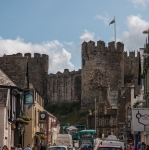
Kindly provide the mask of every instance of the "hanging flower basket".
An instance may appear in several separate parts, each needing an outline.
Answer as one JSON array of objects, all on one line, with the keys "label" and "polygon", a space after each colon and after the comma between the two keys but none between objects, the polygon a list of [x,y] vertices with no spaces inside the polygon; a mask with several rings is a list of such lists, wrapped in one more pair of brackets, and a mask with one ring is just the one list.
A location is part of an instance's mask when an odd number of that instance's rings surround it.
[{"label": "hanging flower basket", "polygon": [[21,118],[18,118],[12,122],[15,122],[23,124],[28,125],[30,121],[26,121]]},{"label": "hanging flower basket", "polygon": [[11,129],[13,130],[17,127],[16,126],[13,122],[11,125]]},{"label": "hanging flower basket", "polygon": [[24,114],[21,118],[26,121],[31,121],[31,118],[25,115]]},{"label": "hanging flower basket", "polygon": [[45,140],[47,137],[47,136],[43,134],[39,134],[39,136],[41,140]]},{"label": "hanging flower basket", "polygon": [[33,138],[41,139],[40,138],[40,136],[36,134],[35,134]]}]

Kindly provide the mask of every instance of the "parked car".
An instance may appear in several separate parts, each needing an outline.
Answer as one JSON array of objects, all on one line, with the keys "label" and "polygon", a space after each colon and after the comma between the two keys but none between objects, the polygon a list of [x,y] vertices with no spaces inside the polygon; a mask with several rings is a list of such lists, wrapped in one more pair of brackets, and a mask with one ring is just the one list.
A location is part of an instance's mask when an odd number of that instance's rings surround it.
[{"label": "parked car", "polygon": [[51,146],[47,148],[49,149],[47,150],[69,150],[67,146]]},{"label": "parked car", "polygon": [[91,143],[89,142],[87,143],[82,143],[79,149],[80,150],[93,150],[93,147]]},{"label": "parked car", "polygon": [[75,147],[68,147],[68,150],[75,150]]},{"label": "parked car", "polygon": [[106,145],[99,145],[96,150],[123,150],[122,146],[118,146]]}]

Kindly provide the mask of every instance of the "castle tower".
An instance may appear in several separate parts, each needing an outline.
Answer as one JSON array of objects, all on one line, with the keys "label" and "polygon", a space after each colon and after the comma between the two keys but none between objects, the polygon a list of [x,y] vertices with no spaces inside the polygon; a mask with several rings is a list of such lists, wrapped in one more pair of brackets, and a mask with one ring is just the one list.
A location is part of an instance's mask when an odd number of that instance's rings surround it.
[{"label": "castle tower", "polygon": [[82,45],[82,105],[84,106],[89,104],[94,104],[94,98],[97,98],[97,100],[105,100],[107,99],[107,95],[103,94],[103,90],[106,94],[106,90],[109,88],[112,90],[116,90],[121,89],[122,86],[124,86],[124,57],[123,53],[124,49],[124,44],[123,44],[119,42],[117,44],[117,48],[115,48],[114,42],[110,42],[106,48],[104,41],[99,41],[97,42],[97,46],[95,46],[95,42],[91,41],[87,42],[83,42]]},{"label": "castle tower", "polygon": [[46,82],[45,82],[48,72],[48,66],[49,64],[48,59],[48,55],[43,54],[42,57],[40,54],[36,53],[35,52],[34,57],[31,57],[31,53],[25,53],[24,56],[20,53],[16,53],[18,54],[9,55],[5,55],[2,57],[0,57],[0,67],[10,78],[18,87],[23,88],[27,88],[27,75],[26,77],[27,71],[27,63],[28,61],[28,66],[29,82],[33,84],[36,89],[43,95],[44,93],[44,89],[46,89]]},{"label": "castle tower", "polygon": [[46,78],[48,74],[49,60],[49,59],[48,55],[42,54],[42,55],[38,53],[34,53],[34,57],[31,57],[31,53],[25,53],[24,56],[28,58],[28,62],[29,78],[29,82],[33,84],[36,89],[37,89],[43,96],[46,91],[46,87],[47,81],[46,83]]}]

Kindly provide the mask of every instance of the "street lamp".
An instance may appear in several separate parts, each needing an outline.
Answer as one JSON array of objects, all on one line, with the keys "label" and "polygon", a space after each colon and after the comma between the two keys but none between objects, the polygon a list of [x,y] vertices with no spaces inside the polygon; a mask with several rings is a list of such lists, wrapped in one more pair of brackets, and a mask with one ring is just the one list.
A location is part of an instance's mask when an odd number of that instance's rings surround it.
[{"label": "street lamp", "polygon": [[95,99],[95,131],[96,129],[96,97]]}]

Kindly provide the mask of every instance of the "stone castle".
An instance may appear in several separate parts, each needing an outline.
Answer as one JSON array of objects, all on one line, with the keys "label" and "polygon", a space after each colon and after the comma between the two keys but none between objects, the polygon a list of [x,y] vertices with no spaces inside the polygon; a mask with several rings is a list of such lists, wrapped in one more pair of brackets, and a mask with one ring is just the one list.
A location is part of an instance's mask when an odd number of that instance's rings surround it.
[{"label": "stone castle", "polygon": [[114,107],[114,103],[118,102],[118,98],[114,98],[114,101],[110,100],[110,97],[117,97],[119,92],[123,92],[127,85],[132,82],[134,78],[138,77],[138,56],[139,55],[135,56],[135,52],[129,52],[129,56],[124,50],[124,44],[118,41],[115,49],[115,43],[113,42],[108,43],[108,48],[103,41],[97,41],[97,47],[94,41],[90,41],[88,42],[82,42],[82,69],[75,71],[69,71],[68,69],[64,69],[64,73],[58,72],[55,74],[48,74],[49,62],[49,56],[45,54],[41,54],[35,53],[33,58],[29,52],[23,55],[19,53],[11,55],[5,55],[2,57],[0,57],[0,67],[10,78],[17,85],[21,88],[27,88],[27,80],[34,85],[34,86],[41,94],[45,99],[47,103],[55,103],[66,102],[81,101],[82,108],[86,109],[94,104],[95,97],[97,101],[103,101],[106,99],[108,99]]}]

